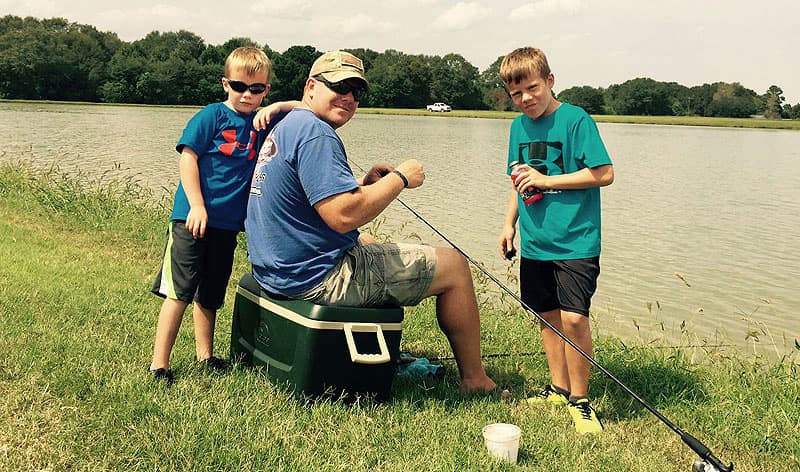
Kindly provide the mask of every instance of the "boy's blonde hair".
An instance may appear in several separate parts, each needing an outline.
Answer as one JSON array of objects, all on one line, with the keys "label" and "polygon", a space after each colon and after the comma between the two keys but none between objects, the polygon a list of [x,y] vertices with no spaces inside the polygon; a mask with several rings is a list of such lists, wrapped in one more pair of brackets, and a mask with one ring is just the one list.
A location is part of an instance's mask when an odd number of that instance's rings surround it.
[{"label": "boy's blonde hair", "polygon": [[522,47],[515,50],[505,56],[500,66],[499,73],[501,79],[505,85],[516,84],[528,78],[537,76],[547,80],[551,72],[545,53],[540,49],[532,47]]},{"label": "boy's blonde hair", "polygon": [[226,59],[224,73],[227,78],[233,70],[238,70],[243,72],[248,75],[253,75],[261,73],[266,73],[266,83],[270,83],[272,63],[262,49],[252,47],[238,47],[231,52]]}]

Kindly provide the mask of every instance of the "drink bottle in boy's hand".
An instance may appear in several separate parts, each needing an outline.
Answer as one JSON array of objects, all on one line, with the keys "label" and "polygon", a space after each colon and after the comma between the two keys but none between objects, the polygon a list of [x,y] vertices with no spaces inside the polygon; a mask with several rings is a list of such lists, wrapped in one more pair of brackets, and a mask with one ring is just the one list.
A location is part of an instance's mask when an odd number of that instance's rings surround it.
[{"label": "drink bottle in boy's hand", "polygon": [[[524,189],[520,192],[525,205],[529,205],[544,198],[541,190],[532,186]],[[522,165],[519,161],[513,161],[509,166],[512,170],[511,176],[512,182],[516,183],[517,178],[523,170]]]}]

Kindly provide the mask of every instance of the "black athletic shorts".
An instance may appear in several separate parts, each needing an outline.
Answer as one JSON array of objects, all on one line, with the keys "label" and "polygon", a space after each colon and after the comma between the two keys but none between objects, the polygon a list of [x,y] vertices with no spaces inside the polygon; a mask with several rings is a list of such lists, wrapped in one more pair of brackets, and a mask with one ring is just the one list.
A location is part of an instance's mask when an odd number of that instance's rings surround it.
[{"label": "black athletic shorts", "polygon": [[162,297],[176,299],[189,303],[196,301],[205,308],[216,309],[222,308],[232,268],[238,232],[207,227],[203,238],[194,239],[191,233],[186,229],[184,221],[173,221],[167,231],[165,251],[161,270],[157,276],[151,291]]},{"label": "black athletic shorts", "polygon": [[584,315],[588,317],[591,299],[597,288],[597,280],[600,272],[599,257],[557,261],[543,261],[521,258],[520,275],[521,299],[529,307],[539,313],[559,309]]}]

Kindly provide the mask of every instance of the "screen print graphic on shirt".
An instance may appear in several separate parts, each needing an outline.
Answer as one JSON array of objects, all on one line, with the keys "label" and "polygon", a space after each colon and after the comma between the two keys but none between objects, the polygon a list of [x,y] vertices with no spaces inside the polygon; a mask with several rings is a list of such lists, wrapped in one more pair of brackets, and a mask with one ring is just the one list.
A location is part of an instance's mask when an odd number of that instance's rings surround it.
[{"label": "screen print graphic on shirt", "polygon": [[526,163],[541,173],[547,175],[559,175],[565,173],[562,151],[562,143],[558,142],[524,142],[519,144],[518,149],[518,161]]},{"label": "screen print graphic on shirt", "polygon": [[265,179],[264,166],[272,160],[277,154],[278,148],[273,136],[271,131],[261,148],[251,181],[250,195],[260,196],[262,192],[261,186]]},{"label": "screen print graphic on shirt", "polygon": [[233,155],[234,151],[239,150],[241,151],[246,150],[248,151],[247,159],[252,160],[256,154],[255,146],[257,133],[251,130],[249,133],[249,141],[246,145],[237,141],[237,130],[234,129],[223,130],[221,134],[226,142],[218,146],[219,151],[223,154],[229,157]]}]

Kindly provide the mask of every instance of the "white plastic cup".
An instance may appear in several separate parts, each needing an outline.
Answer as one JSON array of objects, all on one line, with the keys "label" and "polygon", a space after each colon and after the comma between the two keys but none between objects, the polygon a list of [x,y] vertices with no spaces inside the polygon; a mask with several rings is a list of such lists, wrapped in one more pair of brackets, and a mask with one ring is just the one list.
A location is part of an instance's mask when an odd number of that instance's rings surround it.
[{"label": "white plastic cup", "polygon": [[512,464],[516,464],[517,460],[521,434],[521,429],[516,425],[505,423],[493,423],[485,426],[482,431],[486,446],[491,456],[501,459]]}]

